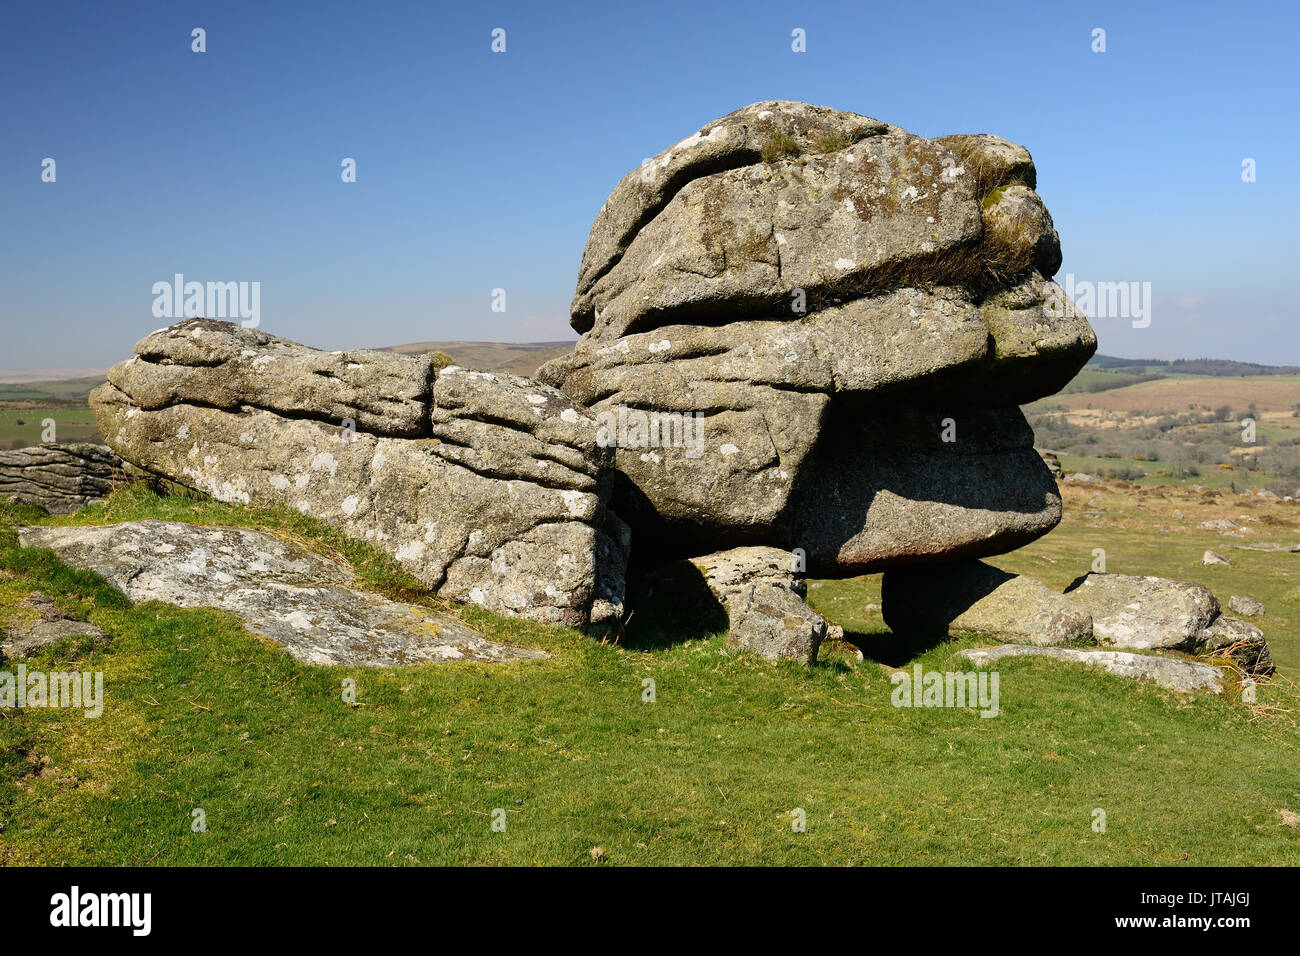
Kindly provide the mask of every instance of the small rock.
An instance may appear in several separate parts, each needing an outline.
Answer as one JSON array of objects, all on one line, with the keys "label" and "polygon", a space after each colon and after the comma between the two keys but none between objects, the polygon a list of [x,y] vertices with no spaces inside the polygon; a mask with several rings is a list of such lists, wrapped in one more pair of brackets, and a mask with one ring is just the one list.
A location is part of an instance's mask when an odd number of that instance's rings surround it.
[{"label": "small rock", "polygon": [[1200,523],[1199,527],[1210,530],[1215,530],[1224,533],[1239,530],[1241,526],[1229,519],[1218,519],[1208,520]]},{"label": "small rock", "polygon": [[103,630],[87,622],[62,619],[56,620],[41,619],[28,624],[21,624],[9,627],[0,646],[0,659],[16,659],[34,656],[44,648],[64,639],[75,637],[85,637],[107,642],[107,636]]},{"label": "small rock", "polygon": [[1257,600],[1248,596],[1234,595],[1229,598],[1228,605],[1229,610],[1239,614],[1251,617],[1265,617],[1266,611],[1263,605]]},{"label": "small rock", "polygon": [[1202,565],[1230,565],[1230,559],[1220,553],[1210,550],[1206,550],[1203,555],[1202,560]]},{"label": "small rock", "polygon": [[1221,615],[1202,633],[1196,648],[1197,653],[1209,656],[1230,658],[1248,675],[1258,677],[1270,675],[1276,670],[1262,630],[1255,625],[1230,615]]}]

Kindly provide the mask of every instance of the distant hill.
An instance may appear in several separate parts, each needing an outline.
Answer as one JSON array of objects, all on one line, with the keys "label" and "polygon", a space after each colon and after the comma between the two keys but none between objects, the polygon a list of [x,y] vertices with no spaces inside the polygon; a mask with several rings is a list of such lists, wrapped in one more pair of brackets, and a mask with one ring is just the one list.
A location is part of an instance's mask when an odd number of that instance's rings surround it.
[{"label": "distant hill", "polygon": [[93,376],[43,381],[25,381],[18,383],[0,383],[0,402],[30,401],[37,402],[84,402],[91,390],[105,381],[105,375],[101,373]]},{"label": "distant hill", "polygon": [[526,343],[505,343],[461,341],[415,343],[389,347],[382,350],[409,354],[432,351],[441,351],[452,357],[456,363],[468,367],[494,371],[502,371],[529,377],[533,376],[541,365],[571,350],[574,341],[561,341]]},{"label": "distant hill", "polygon": [[1159,370],[1172,374],[1187,374],[1217,376],[1288,375],[1300,374],[1300,366],[1275,366],[1207,358],[1166,360],[1148,359],[1133,359],[1097,354],[1088,362],[1089,366],[1110,371],[1141,375],[1152,374]]}]

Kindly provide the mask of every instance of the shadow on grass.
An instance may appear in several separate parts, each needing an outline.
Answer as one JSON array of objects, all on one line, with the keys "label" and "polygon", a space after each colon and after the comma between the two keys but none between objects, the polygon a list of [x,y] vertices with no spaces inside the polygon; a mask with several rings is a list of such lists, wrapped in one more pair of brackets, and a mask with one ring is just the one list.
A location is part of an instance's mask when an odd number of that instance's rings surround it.
[{"label": "shadow on grass", "polygon": [[728,630],[727,612],[709,589],[702,572],[687,560],[680,560],[652,567],[635,567],[629,570],[625,600],[626,624],[620,642],[626,648],[642,651],[666,649],[689,641],[705,639]]},{"label": "shadow on grass", "polygon": [[887,631],[870,633],[846,631],[845,640],[858,648],[866,659],[888,667],[900,667],[933,649],[949,642],[948,634],[942,632],[923,634],[914,633],[903,636]]}]

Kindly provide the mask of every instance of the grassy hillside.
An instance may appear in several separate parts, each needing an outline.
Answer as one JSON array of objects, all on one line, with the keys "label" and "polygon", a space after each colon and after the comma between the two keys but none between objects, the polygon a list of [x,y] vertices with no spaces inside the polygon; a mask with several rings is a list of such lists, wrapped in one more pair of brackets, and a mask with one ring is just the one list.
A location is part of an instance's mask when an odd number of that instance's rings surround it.
[{"label": "grassy hillside", "polygon": [[[77,516],[59,519],[0,505],[0,600],[13,616],[34,589],[59,596],[63,609],[101,625],[112,637],[108,646],[65,646],[28,665],[104,671],[107,701],[103,717],[93,721],[55,711],[6,712],[0,723],[0,863],[253,864],[782,864],[1300,864],[1300,830],[1283,825],[1279,809],[1300,810],[1300,697],[1284,675],[1260,689],[1259,703],[1176,694],[1096,672],[1030,659],[1000,664],[1000,716],[986,720],[970,709],[895,709],[886,664],[911,666],[914,656],[892,642],[878,615],[879,577],[812,583],[811,602],[848,628],[870,657],[860,664],[836,647],[813,669],[725,654],[721,636],[690,637],[613,647],[573,631],[499,618],[467,607],[452,610],[493,639],[547,649],[550,660],[499,665],[462,663],[380,671],[306,666],[243,630],[230,614],[150,603],[133,606],[92,575],[68,570],[49,554],[15,548],[15,523],[95,523],[149,517],[261,527],[347,559],[368,585],[398,598],[434,603],[387,558],[305,517],[153,495],[135,485]],[[1224,598],[1240,589],[1265,601],[1270,639],[1285,674],[1300,667],[1300,591],[1288,584],[1300,555],[1235,552],[1229,569],[1200,569],[1198,549],[1226,540],[1194,526],[1202,510],[1251,511],[1273,535],[1297,534],[1295,506],[1177,498],[1110,487],[1067,491],[1067,519],[1055,533],[1000,562],[1059,585],[1088,568],[1094,547],[1106,547],[1113,571],[1151,571],[1206,581]],[[963,669],[951,655],[965,643],[930,648],[915,659],[931,670]],[[339,688],[348,676],[358,681],[357,705],[344,703]],[[635,609],[641,617],[664,613],[672,595]],[[1107,813],[1106,833],[1091,830],[1096,807]],[[192,832],[193,810],[205,811],[207,832]],[[791,830],[793,810],[806,813],[806,833]],[[641,699],[645,679],[656,681],[655,702]],[[496,810],[504,811],[505,832],[490,827]]]}]

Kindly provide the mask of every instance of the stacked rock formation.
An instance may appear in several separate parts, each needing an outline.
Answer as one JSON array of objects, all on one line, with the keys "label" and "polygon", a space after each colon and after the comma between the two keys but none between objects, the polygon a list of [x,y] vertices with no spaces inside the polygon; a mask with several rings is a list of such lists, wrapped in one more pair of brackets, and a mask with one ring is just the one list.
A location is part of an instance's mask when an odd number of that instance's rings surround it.
[{"label": "stacked rock formation", "polygon": [[804,571],[832,576],[1005,552],[1049,531],[1060,518],[1060,498],[1017,405],[1059,390],[1096,349],[1090,325],[1050,278],[1061,264],[1057,233],[1037,193],[1034,163],[1024,148],[989,135],[925,139],[863,115],[772,100],[743,108],[708,125],[626,175],[599,212],[583,255],[571,316],[579,344],[530,380],[451,367],[436,372],[429,358],[374,352],[323,353],[253,330],[197,319],[148,336],[91,398],[105,439],[129,462],[225,500],[298,508],[387,550],[437,593],[506,613],[571,624],[618,618],[631,530],[644,560],[698,556],[730,617],[733,646],[810,662],[828,626],[803,606],[781,553]]},{"label": "stacked rock formation", "polygon": [[0,451],[0,500],[12,500],[41,507],[53,514],[69,513],[103,498],[124,479],[123,462],[107,446],[91,443],[53,443],[8,451]]},{"label": "stacked rock formation", "polygon": [[575,626],[614,618],[620,613],[628,540],[626,529],[606,508],[604,453],[596,444],[596,424],[566,396],[551,388],[510,375],[468,371],[454,366],[435,371],[430,357],[371,351],[324,352],[227,323],[194,319],[154,333],[137,344],[136,357],[111,369],[108,383],[92,392],[91,403],[104,438],[130,463],[226,501],[262,506],[286,506],[327,521],[391,554],[419,580],[442,596],[510,614]]},{"label": "stacked rock formation", "polygon": [[[584,404],[602,421],[621,476],[614,506],[637,534],[637,549],[702,552],[746,543],[803,550],[810,573],[840,575],[1011,550],[1048,531],[1060,518],[1060,497],[1017,405],[1053,393],[1068,381],[1096,349],[1092,328],[1050,277],[1060,265],[1058,234],[1035,191],[1036,170],[1026,149],[992,136],[953,136],[931,141],[865,116],[796,103],[757,103],[719,119],[626,175],[601,209],[583,256],[570,324],[583,335],[574,351],[544,366],[538,376]],[[655,423],[695,415],[700,441],[667,443]]]}]

